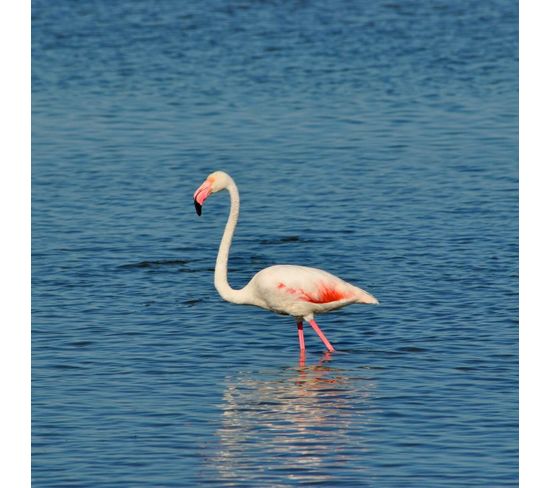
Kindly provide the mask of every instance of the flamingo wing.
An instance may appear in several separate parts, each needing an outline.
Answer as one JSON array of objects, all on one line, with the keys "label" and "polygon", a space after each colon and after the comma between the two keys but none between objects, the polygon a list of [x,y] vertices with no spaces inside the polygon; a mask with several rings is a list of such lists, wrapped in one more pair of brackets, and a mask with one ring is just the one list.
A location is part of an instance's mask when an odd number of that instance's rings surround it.
[{"label": "flamingo wing", "polygon": [[320,269],[297,266],[290,266],[277,272],[277,280],[273,283],[280,292],[292,295],[295,299],[314,304],[326,304],[343,300],[348,300],[356,295],[356,288],[333,275]]},{"label": "flamingo wing", "polygon": [[362,290],[323,270],[308,267],[291,265],[275,265],[260,271],[253,279],[254,286],[268,308],[275,311],[296,316],[301,316],[312,313],[320,313],[335,309],[354,302],[373,303],[374,297]]}]

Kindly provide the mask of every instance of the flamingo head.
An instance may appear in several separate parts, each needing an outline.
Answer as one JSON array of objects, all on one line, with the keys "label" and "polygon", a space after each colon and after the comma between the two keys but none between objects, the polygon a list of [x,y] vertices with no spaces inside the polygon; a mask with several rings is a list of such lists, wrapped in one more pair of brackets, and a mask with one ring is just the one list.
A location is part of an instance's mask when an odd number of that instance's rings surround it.
[{"label": "flamingo head", "polygon": [[221,171],[216,171],[208,176],[207,178],[197,189],[194,194],[194,203],[197,214],[200,216],[202,212],[202,207],[206,199],[212,194],[224,189],[230,184],[231,180],[230,176],[226,173]]}]

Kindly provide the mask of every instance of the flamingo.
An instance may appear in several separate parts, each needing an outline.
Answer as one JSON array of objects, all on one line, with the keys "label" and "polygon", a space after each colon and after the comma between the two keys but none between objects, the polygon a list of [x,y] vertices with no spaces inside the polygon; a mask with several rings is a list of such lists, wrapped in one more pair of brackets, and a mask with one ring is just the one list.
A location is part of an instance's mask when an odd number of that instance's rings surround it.
[{"label": "flamingo", "polygon": [[321,269],[295,265],[276,265],[268,267],[256,273],[246,286],[239,290],[230,287],[227,277],[227,268],[229,252],[239,213],[239,191],[234,181],[226,172],[216,171],[208,176],[194,193],[194,203],[197,214],[201,215],[205,200],[212,194],[224,190],[229,191],[231,206],[216,260],[214,284],[220,296],[225,300],[232,303],[251,305],[281,314],[294,317],[297,325],[299,345],[301,354],[305,354],[305,345],[303,329],[303,319],[308,322],[323,342],[329,352],[334,352],[334,348],[317,324],[314,318],[315,314],[325,313],[354,303],[369,304],[379,304],[378,300],[371,294]]}]

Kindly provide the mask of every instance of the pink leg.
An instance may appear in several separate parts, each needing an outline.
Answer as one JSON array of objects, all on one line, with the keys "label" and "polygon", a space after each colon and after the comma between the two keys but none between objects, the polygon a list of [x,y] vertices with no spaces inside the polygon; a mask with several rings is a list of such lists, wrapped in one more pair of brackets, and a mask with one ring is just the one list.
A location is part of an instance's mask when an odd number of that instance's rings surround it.
[{"label": "pink leg", "polygon": [[300,346],[300,351],[305,351],[305,345],[303,329],[303,322],[301,321],[297,323],[298,333],[299,342]]},{"label": "pink leg", "polygon": [[301,368],[305,367],[305,361],[306,355],[305,350],[300,350],[299,365]]},{"label": "pink leg", "polygon": [[327,348],[330,352],[334,352],[335,350],[331,344],[325,336],[314,320],[312,319],[309,323],[315,331],[319,336]]}]

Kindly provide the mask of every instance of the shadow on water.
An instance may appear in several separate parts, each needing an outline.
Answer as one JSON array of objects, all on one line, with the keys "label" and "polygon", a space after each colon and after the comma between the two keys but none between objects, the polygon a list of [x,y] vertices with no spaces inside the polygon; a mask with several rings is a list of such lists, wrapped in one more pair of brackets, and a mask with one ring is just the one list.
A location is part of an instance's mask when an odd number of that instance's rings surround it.
[{"label": "shadow on water", "polygon": [[136,269],[153,268],[157,268],[167,266],[169,267],[174,266],[184,266],[190,262],[189,260],[177,259],[166,259],[164,260],[152,260],[140,261],[140,262],[121,265],[118,266],[118,269]]},{"label": "shadow on water", "polygon": [[265,239],[260,240],[260,244],[265,245],[270,245],[287,244],[292,243],[307,242],[307,240],[299,236],[295,235],[291,235],[289,236],[285,236],[277,238]]},{"label": "shadow on water", "polygon": [[[219,443],[216,453],[206,461],[215,472],[218,479],[224,482],[243,482],[250,481],[267,483],[275,479],[303,483],[339,483],[346,479],[365,479],[364,467],[355,462],[367,449],[368,439],[357,435],[357,408],[366,411],[374,382],[358,385],[357,381],[343,370],[331,365],[331,353],[325,353],[316,364],[307,367],[301,357],[297,367],[285,368],[274,374],[248,372],[226,377],[220,425],[216,433]],[[364,416],[361,420],[362,428],[370,420]],[[259,473],[258,465],[263,467]]]},{"label": "shadow on water", "polygon": [[211,266],[189,267],[189,265],[194,265],[202,260],[198,259],[165,259],[163,260],[146,260],[133,263],[118,265],[116,269],[120,271],[138,271],[157,272],[170,273],[174,272],[189,273],[195,273],[199,272],[204,273],[209,273],[214,272],[214,268]]}]

